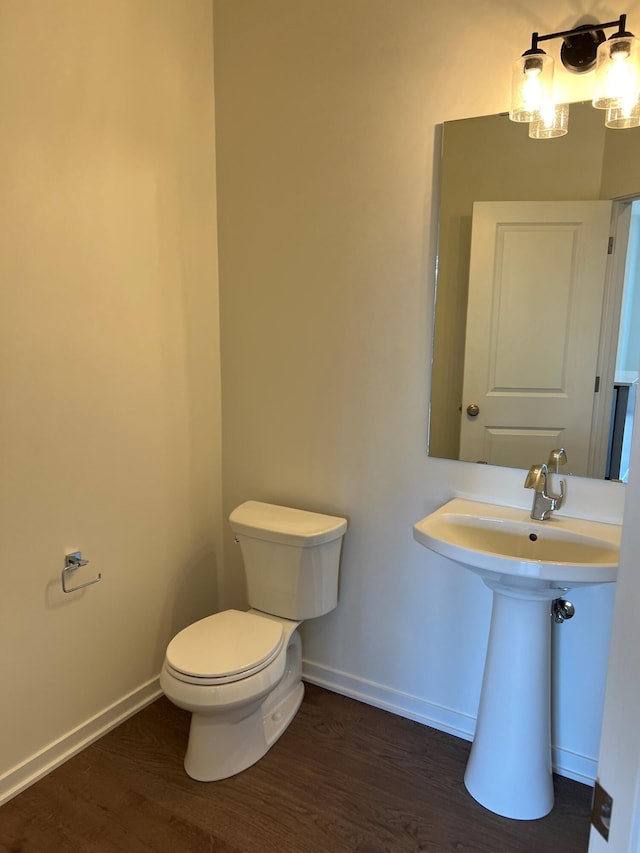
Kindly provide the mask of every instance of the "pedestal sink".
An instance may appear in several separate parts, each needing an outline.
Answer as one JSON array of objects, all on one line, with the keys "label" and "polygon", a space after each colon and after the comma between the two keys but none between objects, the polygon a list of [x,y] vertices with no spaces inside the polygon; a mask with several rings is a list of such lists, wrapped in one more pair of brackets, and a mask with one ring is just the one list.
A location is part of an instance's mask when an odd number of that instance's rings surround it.
[{"label": "pedestal sink", "polygon": [[551,632],[550,603],[572,588],[616,581],[621,530],[619,525],[573,518],[557,514],[545,521],[532,520],[527,510],[464,499],[455,498],[414,525],[414,537],[421,545],[478,573],[493,592],[491,626],[475,735],[465,774],[465,784],[470,794],[487,809],[506,817],[525,820],[543,817],[553,808],[550,730],[550,640]]}]

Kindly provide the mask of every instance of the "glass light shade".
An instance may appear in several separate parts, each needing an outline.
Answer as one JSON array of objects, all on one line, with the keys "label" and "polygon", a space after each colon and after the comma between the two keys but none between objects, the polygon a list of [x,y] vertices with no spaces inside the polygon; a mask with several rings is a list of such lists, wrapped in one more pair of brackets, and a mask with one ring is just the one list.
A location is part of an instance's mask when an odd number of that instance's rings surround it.
[{"label": "glass light shade", "polygon": [[529,126],[529,137],[536,139],[546,139],[559,137],[567,134],[568,130],[569,108],[569,104],[551,104],[543,107],[542,118],[536,121],[531,122]]},{"label": "glass light shade", "polygon": [[610,128],[631,128],[640,126],[640,98],[634,104],[625,104],[623,103],[617,106],[610,107],[607,111],[605,125]]},{"label": "glass light shade", "polygon": [[529,122],[541,119],[543,106],[552,102],[553,70],[554,62],[552,57],[544,53],[526,53],[513,65],[512,84],[512,98],[509,116],[511,120],[518,122]]},{"label": "glass light shade", "polygon": [[640,40],[628,34],[615,36],[600,44],[597,53],[595,87],[593,106],[600,109],[608,109],[624,103],[634,104],[640,96]]}]

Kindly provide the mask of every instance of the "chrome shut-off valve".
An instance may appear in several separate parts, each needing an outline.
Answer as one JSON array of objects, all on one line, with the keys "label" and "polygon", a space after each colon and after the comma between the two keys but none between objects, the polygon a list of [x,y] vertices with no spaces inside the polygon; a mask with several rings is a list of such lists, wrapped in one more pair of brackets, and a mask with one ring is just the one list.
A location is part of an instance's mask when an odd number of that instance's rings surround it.
[{"label": "chrome shut-off valve", "polygon": [[553,600],[551,608],[551,613],[556,623],[560,624],[571,618],[575,615],[575,608],[572,603],[562,598]]}]

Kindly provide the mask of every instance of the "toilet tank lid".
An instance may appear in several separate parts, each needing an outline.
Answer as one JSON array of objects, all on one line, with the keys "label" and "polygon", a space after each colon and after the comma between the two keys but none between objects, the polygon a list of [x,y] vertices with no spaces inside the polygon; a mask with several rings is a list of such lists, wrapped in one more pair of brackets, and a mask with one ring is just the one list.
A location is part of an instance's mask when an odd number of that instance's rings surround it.
[{"label": "toilet tank lid", "polygon": [[259,539],[280,542],[301,547],[312,546],[332,541],[342,536],[347,528],[347,520],[343,518],[251,500],[240,505],[230,513],[229,521],[233,531]]}]

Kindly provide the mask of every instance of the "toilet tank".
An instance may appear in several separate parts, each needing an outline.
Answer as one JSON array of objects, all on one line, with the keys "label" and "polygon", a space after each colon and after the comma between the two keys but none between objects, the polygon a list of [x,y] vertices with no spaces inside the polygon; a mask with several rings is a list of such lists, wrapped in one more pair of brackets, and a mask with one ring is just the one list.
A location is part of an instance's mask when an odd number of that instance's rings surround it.
[{"label": "toilet tank", "polygon": [[240,545],[245,567],[249,606],[260,611],[292,620],[302,620],[323,615],[336,607],[338,594],[338,574],[342,539],[347,526],[347,519],[249,500],[237,507],[230,515],[230,525]]}]

